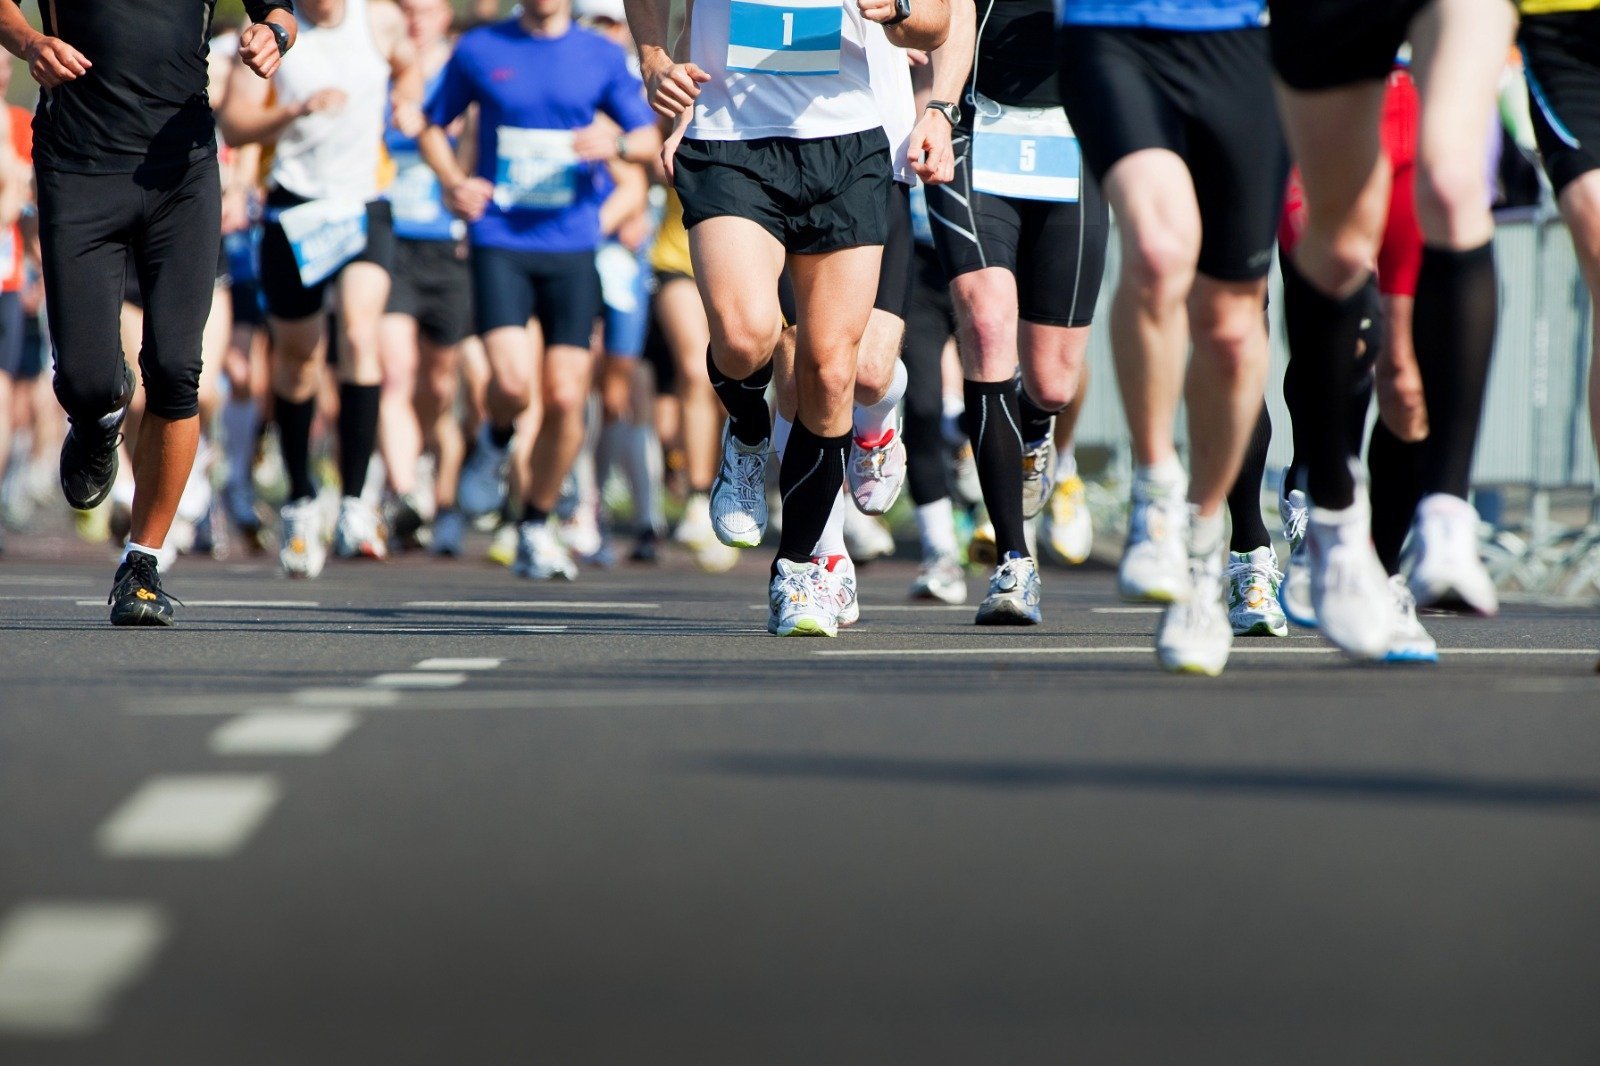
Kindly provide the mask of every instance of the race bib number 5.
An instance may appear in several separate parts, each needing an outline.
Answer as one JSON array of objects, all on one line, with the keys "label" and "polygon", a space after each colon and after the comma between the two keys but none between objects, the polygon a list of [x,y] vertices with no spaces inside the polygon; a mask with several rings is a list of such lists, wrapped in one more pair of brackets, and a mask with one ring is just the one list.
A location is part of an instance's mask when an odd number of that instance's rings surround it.
[{"label": "race bib number 5", "polygon": [[840,72],[842,36],[844,10],[839,0],[825,0],[821,2],[762,0],[731,0],[727,68],[731,71],[785,75],[832,75]]},{"label": "race bib number 5", "polygon": [[576,199],[580,163],[573,148],[573,132],[568,130],[530,129],[500,126],[497,132],[498,156],[493,201],[503,210],[517,209],[556,210],[570,206]]},{"label": "race bib number 5", "polygon": [[366,249],[367,240],[367,212],[365,203],[358,199],[331,198],[312,201],[283,211],[277,218],[290,245],[298,267],[302,285],[309,288],[325,280]]},{"label": "race bib number 5", "polygon": [[1062,108],[1029,108],[1006,106],[980,96],[976,97],[971,167],[973,188],[982,192],[1011,198],[1075,203],[1080,197],[1082,163],[1079,145]]}]

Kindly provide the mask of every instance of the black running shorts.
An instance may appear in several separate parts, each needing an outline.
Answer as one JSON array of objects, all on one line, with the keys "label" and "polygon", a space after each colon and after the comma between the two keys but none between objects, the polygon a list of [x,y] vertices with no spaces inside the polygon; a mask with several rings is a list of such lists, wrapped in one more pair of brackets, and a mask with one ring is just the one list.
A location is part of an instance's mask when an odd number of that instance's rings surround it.
[{"label": "black running shorts", "polygon": [[1273,63],[1279,78],[1292,89],[1308,92],[1388,79],[1400,46],[1406,39],[1411,22],[1429,0],[1277,0],[1271,4],[1270,34]]},{"label": "black running shorts", "polygon": [[970,160],[971,130],[967,127],[955,130],[953,141],[957,162],[952,184],[927,187],[926,192],[935,245],[945,274],[951,278],[989,267],[1004,268],[1016,276],[1020,319],[1040,325],[1075,327],[1091,325],[1104,273],[1109,214],[1096,180],[1086,173],[1080,185],[1080,201],[1072,203],[1014,198],[986,193],[972,189]]},{"label": "black running shorts", "polygon": [[602,290],[593,250],[570,252],[537,252],[473,245],[470,255],[473,300],[478,334],[483,335],[500,328],[523,327],[536,316],[540,322],[544,344],[590,348],[595,322],[603,308]]},{"label": "black running shorts", "polygon": [[391,288],[386,313],[402,315],[416,320],[420,335],[435,345],[450,346],[459,343],[472,333],[472,281],[465,242],[453,240],[414,240],[397,238]]},{"label": "black running shorts", "polygon": [[1166,149],[1184,158],[1194,182],[1203,229],[1199,272],[1221,281],[1255,281],[1268,275],[1289,170],[1287,149],[1273,99],[1266,31],[1261,29],[1191,32],[1069,25],[1061,29],[1059,88],[1089,170],[1103,187],[1108,172],[1124,157],[1145,149]]},{"label": "black running shorts", "polygon": [[904,319],[911,289],[914,251],[909,187],[899,182],[891,182],[887,207],[888,230],[885,241],[874,308]]},{"label": "black running shorts", "polygon": [[1543,164],[1557,195],[1570,183],[1587,172],[1600,168],[1600,10],[1524,17],[1519,36],[1529,89],[1532,118]]},{"label": "black running shorts", "polygon": [[892,178],[888,140],[879,126],[863,132],[815,139],[767,138],[745,141],[683,140],[674,158],[674,185],[683,205],[685,227],[690,228],[712,217],[731,216],[752,220],[773,235],[792,254],[819,254],[853,247],[884,244],[887,237],[885,210]]},{"label": "black running shorts", "polygon": [[[339,277],[339,272],[311,287],[303,285],[293,251],[281,225],[269,220],[264,226],[260,255],[261,287],[268,315],[287,321],[301,320],[324,313],[328,286]],[[375,200],[367,204],[367,243],[365,249],[349,261],[375,264],[392,274],[395,248],[391,206],[387,200]],[[268,193],[266,204],[270,219],[283,210],[309,201],[280,189]]]}]

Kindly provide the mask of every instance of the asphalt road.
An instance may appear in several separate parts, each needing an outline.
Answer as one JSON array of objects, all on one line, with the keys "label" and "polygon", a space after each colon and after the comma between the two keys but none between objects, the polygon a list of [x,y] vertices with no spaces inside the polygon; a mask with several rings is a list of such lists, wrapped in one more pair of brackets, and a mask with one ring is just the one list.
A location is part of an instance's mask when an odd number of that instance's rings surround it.
[{"label": "asphalt road", "polygon": [[168,584],[190,603],[174,631],[114,631],[104,625],[105,559],[62,543],[0,564],[0,1063],[19,1066],[599,1063],[1585,1064],[1600,1061],[1600,616],[1512,607],[1497,621],[1426,618],[1445,651],[1438,667],[1374,668],[1345,664],[1311,635],[1242,643],[1221,680],[1164,677],[1149,650],[1155,616],[1122,608],[1106,571],[1046,573],[1046,625],[1034,631],[976,631],[968,609],[914,609],[901,599],[911,569],[897,562],[863,569],[863,624],[834,641],[776,641],[763,633],[764,557],[717,578],[695,573],[682,556],[556,586],[524,584],[483,563],[332,564],[321,581],[289,584],[262,563],[185,562]]}]

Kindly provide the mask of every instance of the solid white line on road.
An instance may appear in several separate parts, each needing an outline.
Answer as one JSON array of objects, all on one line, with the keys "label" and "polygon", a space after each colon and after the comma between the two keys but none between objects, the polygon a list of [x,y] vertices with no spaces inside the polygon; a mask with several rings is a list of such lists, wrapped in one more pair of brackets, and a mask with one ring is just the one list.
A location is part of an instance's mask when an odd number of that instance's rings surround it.
[{"label": "solid white line on road", "polygon": [[348,711],[302,711],[293,713],[266,713],[245,715],[234,719],[217,728],[210,737],[210,750],[217,755],[322,755],[334,748],[358,723],[357,715]]},{"label": "solid white line on road", "polygon": [[565,633],[569,627],[560,625],[516,625],[503,627],[503,631],[521,633]]},{"label": "solid white line on road", "polygon": [[420,600],[406,602],[403,607],[419,609],[499,609],[509,610],[542,609],[600,610],[622,609],[659,610],[661,604],[626,601],[581,601],[535,600],[512,601],[496,600],[478,600],[434,601]]},{"label": "solid white line on road", "polygon": [[[297,600],[207,600],[198,599],[184,601],[183,606],[190,608],[284,609],[299,609],[316,608],[320,606],[319,601]],[[105,606],[102,600],[80,599],[76,601],[76,606]]]},{"label": "solid white line on road", "polygon": [[389,707],[399,702],[400,694],[391,690],[365,687],[313,687],[296,690],[291,696],[292,701],[297,705],[330,708],[371,707]]},{"label": "solid white line on road", "polygon": [[[971,612],[974,608],[968,605],[926,604],[900,604],[886,605],[861,602],[860,607],[863,614],[929,612]],[[770,606],[766,604],[753,604],[748,607],[753,611],[763,611],[770,610]]]},{"label": "solid white line on road", "polygon": [[377,675],[368,681],[369,685],[380,688],[399,689],[436,689],[456,687],[464,683],[468,677],[465,672],[394,672]]},{"label": "solid white line on road", "polygon": [[[984,648],[898,649],[825,649],[814,651],[816,655],[828,657],[871,657],[884,658],[938,656],[988,656],[1003,658],[1015,655],[1055,655],[1078,656],[1113,655],[1154,655],[1154,645],[1139,646],[1011,647],[998,644]],[[1462,656],[1596,656],[1600,650],[1576,648],[1506,648],[1440,648],[1441,659]],[[1246,647],[1234,646],[1232,655],[1341,655],[1338,649],[1326,646],[1310,647]]]},{"label": "solid white line on road", "polygon": [[164,775],[147,780],[99,829],[96,839],[101,853],[114,858],[226,858],[240,849],[277,802],[282,792],[276,778],[269,775]]},{"label": "solid white line on road", "polygon": [[418,662],[413,669],[427,671],[484,671],[496,669],[505,661],[500,658],[430,658]]},{"label": "solid white line on road", "polygon": [[1091,608],[1091,613],[1114,615],[1133,615],[1160,614],[1166,609],[1161,606],[1127,606],[1125,607],[1101,607]]},{"label": "solid white line on road", "polygon": [[167,921],[157,906],[139,903],[33,903],[17,906],[0,926],[0,1034],[28,1037],[65,1037],[86,1035],[100,1026],[114,996],[149,967],[168,932]]}]

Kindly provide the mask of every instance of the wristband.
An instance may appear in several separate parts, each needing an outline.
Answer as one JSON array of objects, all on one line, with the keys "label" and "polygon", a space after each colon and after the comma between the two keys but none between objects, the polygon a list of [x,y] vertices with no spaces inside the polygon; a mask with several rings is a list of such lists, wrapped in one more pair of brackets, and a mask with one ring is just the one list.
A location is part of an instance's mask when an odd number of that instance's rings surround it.
[{"label": "wristband", "polygon": [[895,0],[895,14],[883,25],[897,25],[906,21],[912,14],[911,0]]}]

